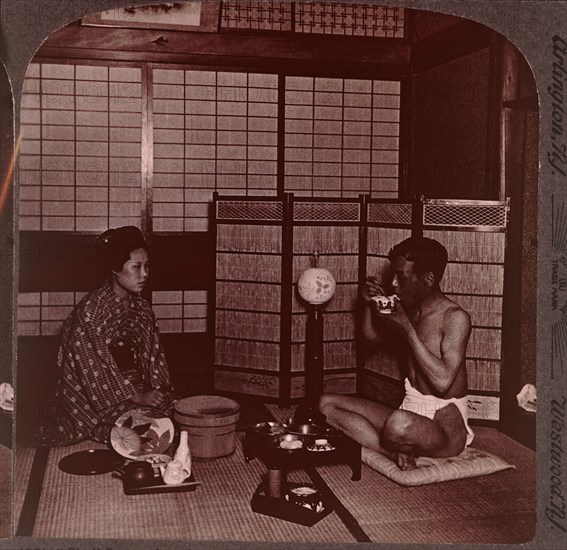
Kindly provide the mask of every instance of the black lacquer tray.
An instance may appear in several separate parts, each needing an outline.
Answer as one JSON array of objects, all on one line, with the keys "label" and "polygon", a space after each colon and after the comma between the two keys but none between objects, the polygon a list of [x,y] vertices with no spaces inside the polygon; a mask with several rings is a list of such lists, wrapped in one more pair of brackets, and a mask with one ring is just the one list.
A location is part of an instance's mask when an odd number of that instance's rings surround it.
[{"label": "black lacquer tray", "polygon": [[258,487],[251,501],[251,507],[254,512],[310,527],[314,525],[332,512],[332,508],[329,503],[323,500],[324,509],[318,512],[286,500],[285,497],[278,498],[267,496],[267,484],[263,481]]},{"label": "black lacquer tray", "polygon": [[169,485],[165,484],[161,475],[159,474],[155,476],[153,481],[143,485],[133,484],[124,479],[122,479],[124,493],[128,495],[138,495],[164,493],[190,492],[195,491],[200,483],[196,481],[193,472],[191,476],[182,483],[174,485]]}]

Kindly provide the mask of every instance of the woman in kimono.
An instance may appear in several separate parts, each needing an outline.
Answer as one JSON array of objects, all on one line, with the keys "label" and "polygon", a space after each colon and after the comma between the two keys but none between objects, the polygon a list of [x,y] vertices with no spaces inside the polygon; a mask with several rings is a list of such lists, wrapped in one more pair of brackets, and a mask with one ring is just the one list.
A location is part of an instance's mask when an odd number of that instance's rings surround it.
[{"label": "woman in kimono", "polygon": [[98,239],[97,244],[108,271],[108,277],[102,286],[84,297],[64,323],[58,357],[59,377],[55,399],[37,436],[35,443],[39,445],[67,445],[86,439],[108,443],[110,431],[116,420],[127,411],[142,406],[153,407],[170,414],[173,404],[168,367],[160,344],[157,322],[150,305],[140,294],[147,281],[149,270],[147,244],[137,227],[127,226],[106,231]]}]

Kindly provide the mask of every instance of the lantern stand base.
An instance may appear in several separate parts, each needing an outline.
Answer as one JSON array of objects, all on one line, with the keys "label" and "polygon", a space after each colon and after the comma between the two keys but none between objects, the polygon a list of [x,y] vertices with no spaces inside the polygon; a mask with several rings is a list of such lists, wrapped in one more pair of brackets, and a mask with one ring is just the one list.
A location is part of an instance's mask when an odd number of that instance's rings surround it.
[{"label": "lantern stand base", "polygon": [[318,404],[305,400],[299,404],[295,412],[293,419],[293,424],[297,426],[305,424],[314,425],[322,427],[326,426],[326,417],[319,411]]}]

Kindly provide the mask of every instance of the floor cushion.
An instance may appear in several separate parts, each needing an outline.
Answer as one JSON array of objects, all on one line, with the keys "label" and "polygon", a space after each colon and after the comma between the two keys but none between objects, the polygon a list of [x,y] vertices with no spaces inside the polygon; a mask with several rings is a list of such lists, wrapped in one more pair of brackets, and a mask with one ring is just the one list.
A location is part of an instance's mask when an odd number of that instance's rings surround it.
[{"label": "floor cushion", "polygon": [[460,455],[448,458],[440,458],[420,457],[416,459],[417,469],[405,471],[400,470],[395,462],[378,452],[366,448],[362,448],[362,459],[363,463],[397,483],[404,486],[415,486],[485,475],[516,467],[497,456],[471,447],[467,447]]}]

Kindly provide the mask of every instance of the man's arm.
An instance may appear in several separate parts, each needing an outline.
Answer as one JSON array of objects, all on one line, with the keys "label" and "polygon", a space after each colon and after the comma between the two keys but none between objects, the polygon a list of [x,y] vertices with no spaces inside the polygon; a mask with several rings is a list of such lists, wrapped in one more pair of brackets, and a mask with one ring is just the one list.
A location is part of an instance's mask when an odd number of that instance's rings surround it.
[{"label": "man's arm", "polygon": [[384,340],[376,329],[373,318],[372,303],[364,302],[362,306],[363,310],[362,314],[361,327],[362,333],[366,341],[373,344],[379,343]]},{"label": "man's arm", "polygon": [[361,321],[361,329],[365,340],[372,344],[383,342],[384,338],[382,334],[376,330],[376,321],[375,317],[376,313],[376,304],[371,297],[383,294],[382,289],[376,277],[369,276],[366,280],[366,284],[361,288],[359,294],[362,308]]},{"label": "man's arm", "polygon": [[459,308],[451,308],[445,312],[441,333],[441,359],[433,354],[420,339],[411,323],[406,324],[406,332],[409,344],[420,368],[435,389],[442,395],[449,389],[464,361],[466,349],[471,330],[470,316],[467,312]]}]

